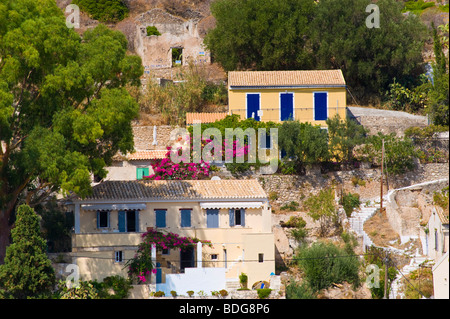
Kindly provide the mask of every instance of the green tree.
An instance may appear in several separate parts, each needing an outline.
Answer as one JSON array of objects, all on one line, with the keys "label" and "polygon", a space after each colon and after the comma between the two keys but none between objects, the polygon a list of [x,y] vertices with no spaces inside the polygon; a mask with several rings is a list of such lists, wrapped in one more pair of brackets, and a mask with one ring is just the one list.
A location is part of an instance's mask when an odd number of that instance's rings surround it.
[{"label": "green tree", "polygon": [[33,206],[54,192],[61,191],[65,194],[73,192],[85,197],[90,191],[90,173],[102,177],[106,176],[105,166],[111,164],[112,158],[119,150],[124,153],[133,150],[131,120],[138,116],[138,105],[125,89],[125,85],[139,85],[143,69],[140,57],[127,55],[127,40],[121,32],[113,31],[102,25],[87,31],[81,37],[72,29],[66,27],[64,14],[52,0],[33,1],[29,0],[1,0],[0,5],[0,138],[2,146],[0,150],[0,263],[3,259],[12,224],[11,213],[20,199]]},{"label": "green tree", "polygon": [[22,205],[18,207],[16,219],[16,227],[11,231],[12,239],[12,244],[8,247],[6,252],[5,263],[0,266],[0,290],[4,289],[7,297],[19,298],[34,297],[43,297],[51,292],[55,279],[54,270],[46,254],[46,244],[40,233],[39,219],[32,208],[26,205]]},{"label": "green tree", "polygon": [[305,165],[326,161],[329,159],[328,139],[326,131],[321,129],[319,126],[314,126],[309,123],[301,123],[298,121],[285,121],[279,128],[279,148],[286,153],[287,158],[291,158],[296,163],[297,171],[302,171]]},{"label": "green tree", "polygon": [[330,146],[330,152],[339,162],[343,161],[350,162],[353,160],[353,149],[364,142],[367,131],[362,125],[360,125],[355,121],[348,118],[342,120],[338,114],[334,117],[326,120],[328,128],[328,134]]},{"label": "green tree", "polygon": [[426,28],[419,18],[413,15],[406,17],[401,14],[403,3],[395,0],[381,0],[376,2],[380,15],[380,28],[368,28],[365,23],[369,15],[365,10],[370,1],[364,0],[344,0],[340,1],[328,0],[322,0],[318,2],[310,29],[312,49],[316,58],[315,68],[322,69],[342,69],[345,79],[352,93],[359,101],[363,102],[386,91],[393,78],[397,78],[402,83],[423,73],[422,51],[426,34]]},{"label": "green tree", "polygon": [[205,44],[215,58],[226,70],[245,69],[268,70],[303,69],[307,69],[311,67],[312,56],[306,45],[308,32],[314,6],[314,0],[250,0],[246,1],[236,0],[219,0],[211,3],[211,11],[216,20],[216,27],[209,32],[205,39]]},{"label": "green tree", "polygon": [[359,271],[360,262],[358,258],[344,249],[338,247],[331,243],[314,242],[311,247],[307,247],[300,249],[295,258],[300,268],[304,273],[308,285],[313,292],[317,292],[330,286],[335,283],[340,283],[347,282],[352,284],[356,287],[360,284]]},{"label": "green tree", "polygon": [[367,139],[367,143],[360,149],[361,159],[381,165],[382,149],[382,142],[384,139],[385,145],[385,150],[384,163],[386,171],[390,174],[398,175],[414,168],[414,158],[418,155],[411,139],[406,137],[396,137],[395,132],[387,135],[380,132],[376,135],[371,136]]},{"label": "green tree", "polygon": [[332,188],[320,190],[318,194],[308,197],[304,203],[305,208],[308,209],[308,215],[316,221],[319,221],[320,227],[320,236],[325,236],[328,232],[330,225],[337,223],[338,211],[335,202],[334,192]]},{"label": "green tree", "polygon": [[72,2],[80,7],[81,10],[86,12],[94,19],[98,20],[102,22],[117,22],[122,20],[128,16],[129,10],[128,8],[122,0],[73,0]]},{"label": "green tree", "polygon": [[436,28],[432,24],[433,30],[434,50],[435,58],[435,62],[433,65],[433,70],[434,82],[429,94],[430,103],[430,107],[429,111],[434,124],[449,126],[449,77],[447,68],[448,66],[448,58],[445,56],[441,39]]}]

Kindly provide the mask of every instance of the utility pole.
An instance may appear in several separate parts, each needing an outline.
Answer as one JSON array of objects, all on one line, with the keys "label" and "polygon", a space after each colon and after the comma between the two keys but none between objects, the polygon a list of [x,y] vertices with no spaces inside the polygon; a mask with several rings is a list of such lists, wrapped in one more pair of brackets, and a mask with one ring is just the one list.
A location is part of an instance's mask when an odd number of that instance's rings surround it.
[{"label": "utility pole", "polygon": [[384,159],[384,139],[382,139],[382,151],[381,166],[381,170],[380,187],[380,212],[382,215],[383,209],[383,177]]},{"label": "utility pole", "polygon": [[385,267],[385,272],[384,289],[384,295],[383,299],[389,299],[387,298],[387,294],[388,276],[388,252],[389,251],[385,250],[385,257],[384,261]]}]

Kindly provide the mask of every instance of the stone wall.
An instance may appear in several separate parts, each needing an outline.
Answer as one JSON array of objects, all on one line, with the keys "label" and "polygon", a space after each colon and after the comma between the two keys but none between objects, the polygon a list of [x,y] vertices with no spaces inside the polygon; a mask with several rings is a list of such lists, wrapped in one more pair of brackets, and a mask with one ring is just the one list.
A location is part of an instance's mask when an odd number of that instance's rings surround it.
[{"label": "stone wall", "polygon": [[[264,189],[269,196],[277,196],[277,199],[270,201],[276,205],[283,205],[292,201],[296,201],[300,203],[309,196],[316,194],[322,189],[332,186],[336,186],[338,191],[356,193],[360,195],[361,201],[373,200],[380,197],[380,182],[381,172],[379,168],[373,168],[369,169],[358,169],[347,171],[343,171],[331,172],[324,174],[319,173],[307,174],[303,176],[289,175],[264,175],[256,176]],[[447,177],[449,173],[449,167],[448,163],[432,163],[430,164],[418,164],[416,169],[399,176],[387,176],[387,182],[389,185],[389,189],[399,188],[419,183],[443,178]],[[384,196],[388,191],[386,183],[386,177],[384,177]]]},{"label": "stone wall", "polygon": [[354,107],[350,106],[348,109],[348,116],[352,118],[369,130],[369,134],[373,135],[379,132],[386,134],[394,133],[398,136],[403,136],[406,129],[410,127],[424,127],[428,125],[428,120],[426,116],[413,115],[405,112],[362,107]]},{"label": "stone wall", "polygon": [[[142,62],[146,71],[153,69],[172,67],[172,48],[183,48],[182,65],[189,63],[200,64],[209,64],[211,61],[209,52],[205,50],[202,37],[200,36],[198,24],[202,17],[186,20],[172,15],[163,9],[155,8],[140,15],[134,19],[136,26],[134,42],[134,48],[137,54],[142,58]],[[146,26],[155,26],[161,34],[160,36],[147,36],[146,31]]]},{"label": "stone wall", "polygon": [[439,190],[448,185],[448,176],[442,176],[440,180],[416,184],[408,187],[394,190],[388,194],[386,204],[386,215],[391,226],[399,233],[402,243],[414,238],[425,238],[425,234],[421,226],[426,224],[431,214],[432,208],[432,197],[434,192]]}]

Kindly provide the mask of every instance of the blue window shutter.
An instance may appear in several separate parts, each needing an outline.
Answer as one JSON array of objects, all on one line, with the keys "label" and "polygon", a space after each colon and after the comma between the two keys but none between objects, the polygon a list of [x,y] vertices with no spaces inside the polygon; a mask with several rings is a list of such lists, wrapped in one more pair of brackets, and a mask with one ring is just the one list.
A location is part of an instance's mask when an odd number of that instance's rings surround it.
[{"label": "blue window shutter", "polygon": [[206,211],[207,217],[207,228],[218,228],[219,226],[219,210],[217,209],[209,209]]},{"label": "blue window shutter", "polygon": [[156,227],[166,227],[166,211],[164,210],[157,210],[155,211],[156,215]]},{"label": "blue window shutter", "polygon": [[191,212],[190,208],[189,210],[185,209],[187,210],[181,210],[181,227],[191,227]]},{"label": "blue window shutter", "polygon": [[135,231],[138,232],[139,232],[139,216],[140,212],[141,211],[137,210],[135,212]]},{"label": "blue window shutter", "polygon": [[126,230],[126,215],[125,211],[119,211],[118,214],[118,224],[119,232],[125,232]]},{"label": "blue window shutter", "polygon": [[100,211],[97,211],[97,228],[100,228]]},{"label": "blue window shutter", "polygon": [[108,211],[107,214],[107,227],[110,228],[110,211]]},{"label": "blue window shutter", "polygon": [[245,226],[245,209],[241,209],[240,212],[241,210],[241,226],[245,227],[243,226]]},{"label": "blue window shutter", "polygon": [[235,226],[235,214],[234,209],[229,209],[229,226],[231,227]]},{"label": "blue window shutter", "polygon": [[145,168],[143,168],[143,176],[149,176],[150,175],[149,172],[149,168],[147,167]]}]

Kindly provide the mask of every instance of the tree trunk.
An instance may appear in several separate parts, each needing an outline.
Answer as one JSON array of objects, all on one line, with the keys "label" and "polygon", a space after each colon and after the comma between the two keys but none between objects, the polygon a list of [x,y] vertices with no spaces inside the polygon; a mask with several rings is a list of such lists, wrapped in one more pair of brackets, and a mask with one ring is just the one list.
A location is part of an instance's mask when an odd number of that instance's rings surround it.
[{"label": "tree trunk", "polygon": [[0,212],[0,264],[4,264],[4,260],[6,253],[6,249],[8,245],[9,247],[10,241],[10,233],[12,226],[9,222],[11,211],[11,210],[6,209],[2,209]]}]

